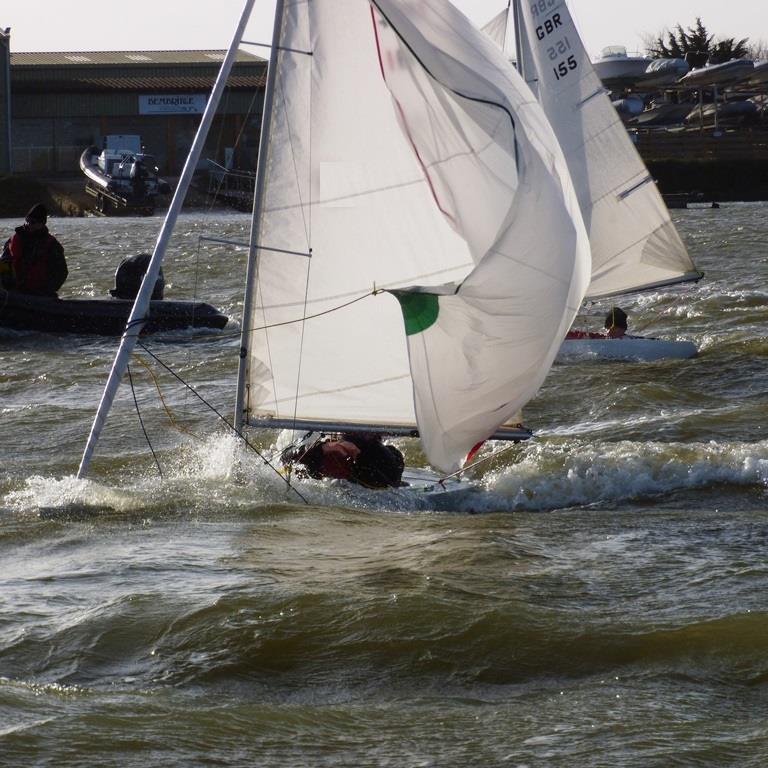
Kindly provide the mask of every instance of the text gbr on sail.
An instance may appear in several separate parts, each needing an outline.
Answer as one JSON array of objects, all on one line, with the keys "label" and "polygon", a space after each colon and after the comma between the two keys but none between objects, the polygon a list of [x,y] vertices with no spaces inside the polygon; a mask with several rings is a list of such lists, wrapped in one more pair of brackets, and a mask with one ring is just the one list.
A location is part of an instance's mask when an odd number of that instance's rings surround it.
[{"label": "text gbr on sail", "polygon": [[538,40],[543,40],[549,35],[553,33],[556,29],[562,25],[560,14],[557,13],[552,15],[552,19],[546,19],[543,25],[536,27],[535,32]]}]

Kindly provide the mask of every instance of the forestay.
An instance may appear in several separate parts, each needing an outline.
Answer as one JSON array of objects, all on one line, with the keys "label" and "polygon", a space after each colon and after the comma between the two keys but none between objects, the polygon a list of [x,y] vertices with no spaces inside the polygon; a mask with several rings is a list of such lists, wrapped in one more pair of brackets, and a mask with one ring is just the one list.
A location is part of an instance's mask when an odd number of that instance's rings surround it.
[{"label": "forestay", "polygon": [[519,5],[518,58],[526,63],[525,80],[535,84],[535,90],[565,154],[589,235],[592,252],[592,278],[586,297],[597,298],[699,278],[703,275],[695,267],[671,220],[667,209],[646,167],[629,137],[587,55],[564,0],[541,0],[526,2],[515,0]]},{"label": "forestay", "polygon": [[[417,426],[430,463],[446,472],[458,467],[470,448],[512,417],[539,388],[575,315],[589,279],[589,246],[565,162],[542,110],[498,49],[446,0],[317,0],[288,4],[281,25],[264,206],[257,214],[259,258],[255,276],[248,363],[247,422],[266,426],[285,418],[366,426]],[[391,294],[396,290],[404,312]]]}]

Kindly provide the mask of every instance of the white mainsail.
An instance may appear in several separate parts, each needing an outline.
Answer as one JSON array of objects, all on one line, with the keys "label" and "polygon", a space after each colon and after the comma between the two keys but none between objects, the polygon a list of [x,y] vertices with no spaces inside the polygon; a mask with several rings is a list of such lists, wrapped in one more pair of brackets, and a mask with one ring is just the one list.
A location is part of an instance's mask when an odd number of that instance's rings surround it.
[{"label": "white mainsail", "polygon": [[703,275],[695,267],[671,220],[667,209],[646,167],[629,137],[589,59],[564,0],[548,0],[545,4],[516,1],[518,60],[524,63],[523,77],[533,88],[557,136],[568,164],[589,236],[592,252],[592,277],[586,298],[605,297],[699,278]]},{"label": "white mainsail", "polygon": [[[540,386],[579,307],[589,280],[589,245],[565,161],[542,110],[500,51],[446,0],[301,0],[287,4],[281,23],[272,114],[263,207],[255,213],[258,256],[248,328],[246,422],[263,426],[294,420],[362,426],[417,426],[430,463],[446,472],[455,469],[474,444],[494,433],[528,401]],[[372,295],[377,290],[397,291],[403,311],[390,293]]]},{"label": "white mainsail", "polygon": [[509,10],[509,6],[498,13],[494,17],[481,27],[481,31],[487,35],[501,50],[505,49],[508,26]]}]

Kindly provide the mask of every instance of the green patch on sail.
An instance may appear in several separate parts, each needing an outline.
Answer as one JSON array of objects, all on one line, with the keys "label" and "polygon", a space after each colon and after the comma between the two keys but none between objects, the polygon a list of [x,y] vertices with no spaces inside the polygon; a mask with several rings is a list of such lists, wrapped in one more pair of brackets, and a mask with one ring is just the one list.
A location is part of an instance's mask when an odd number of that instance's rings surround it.
[{"label": "green patch on sail", "polygon": [[405,323],[406,334],[410,336],[422,332],[431,326],[437,319],[439,312],[438,296],[434,294],[405,291],[391,291],[400,303]]}]

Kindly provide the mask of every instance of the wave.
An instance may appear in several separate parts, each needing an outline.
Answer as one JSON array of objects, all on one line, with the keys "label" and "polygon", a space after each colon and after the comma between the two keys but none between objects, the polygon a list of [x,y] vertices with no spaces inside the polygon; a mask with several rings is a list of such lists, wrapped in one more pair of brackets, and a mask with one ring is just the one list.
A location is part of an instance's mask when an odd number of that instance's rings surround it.
[{"label": "wave", "polygon": [[748,443],[734,441],[676,442],[601,441],[554,434],[494,455],[492,444],[479,455],[480,463],[463,476],[467,483],[456,492],[422,494],[405,488],[374,492],[342,481],[301,481],[290,487],[283,476],[265,464],[263,456],[242,453],[234,437],[218,435],[201,442],[190,441],[160,456],[165,475],[162,480],[148,470],[128,470],[119,484],[114,482],[115,472],[110,472],[109,481],[33,476],[5,494],[4,505],[10,512],[67,515],[108,513],[172,515],[186,512],[228,517],[259,506],[282,504],[404,511],[430,510],[465,512],[488,512],[553,509],[599,504],[606,505],[708,489],[740,489],[764,495],[768,480],[768,441]]}]

